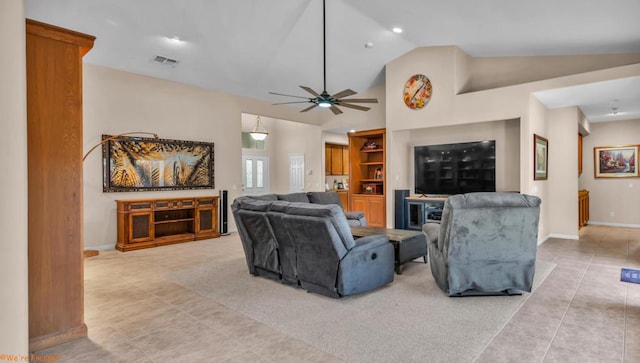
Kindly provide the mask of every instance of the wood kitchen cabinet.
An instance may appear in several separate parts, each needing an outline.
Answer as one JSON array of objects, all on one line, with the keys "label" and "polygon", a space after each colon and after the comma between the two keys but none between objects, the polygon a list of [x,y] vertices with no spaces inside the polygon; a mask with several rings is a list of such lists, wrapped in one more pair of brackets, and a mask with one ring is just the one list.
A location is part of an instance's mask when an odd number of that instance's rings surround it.
[{"label": "wood kitchen cabinet", "polygon": [[349,172],[349,151],[347,145],[331,144],[325,144],[325,175],[347,175]]},{"label": "wood kitchen cabinet", "polygon": [[583,152],[583,136],[580,134],[578,134],[578,174],[581,176],[583,167],[582,168]]}]

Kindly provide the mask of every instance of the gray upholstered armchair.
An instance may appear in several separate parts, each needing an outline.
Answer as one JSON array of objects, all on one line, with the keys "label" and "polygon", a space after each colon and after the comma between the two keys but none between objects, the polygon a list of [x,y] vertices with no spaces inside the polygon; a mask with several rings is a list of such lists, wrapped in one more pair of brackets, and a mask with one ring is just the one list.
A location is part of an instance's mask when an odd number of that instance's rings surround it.
[{"label": "gray upholstered armchair", "polygon": [[540,201],[539,197],[515,193],[470,193],[450,196],[444,206],[441,223],[428,223],[423,226],[423,230],[427,237],[430,265],[433,276],[440,288],[451,296],[478,295],[521,294],[524,290],[530,293],[535,269]]}]

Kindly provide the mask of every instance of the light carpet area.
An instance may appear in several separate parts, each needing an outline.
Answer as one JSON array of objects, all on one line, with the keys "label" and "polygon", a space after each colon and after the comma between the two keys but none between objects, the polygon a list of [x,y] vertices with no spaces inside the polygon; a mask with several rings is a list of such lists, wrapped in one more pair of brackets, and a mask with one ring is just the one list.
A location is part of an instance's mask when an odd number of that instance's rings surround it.
[{"label": "light carpet area", "polygon": [[[415,362],[470,362],[475,358],[510,319],[530,294],[516,296],[449,298],[438,288],[430,272],[429,265],[417,260],[406,265],[404,273],[396,276],[392,284],[369,293],[338,299],[332,299],[260,277],[251,276],[248,272],[239,239],[234,238],[237,248],[223,259],[167,274],[166,278],[280,331],[305,342],[348,362],[388,362],[392,361]],[[537,261],[533,291],[554,268],[554,264]]]}]

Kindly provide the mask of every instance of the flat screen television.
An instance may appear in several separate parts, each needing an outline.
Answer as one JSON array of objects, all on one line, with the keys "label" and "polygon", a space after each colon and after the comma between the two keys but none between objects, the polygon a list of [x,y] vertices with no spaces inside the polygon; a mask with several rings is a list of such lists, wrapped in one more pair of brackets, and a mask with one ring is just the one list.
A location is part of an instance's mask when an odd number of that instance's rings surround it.
[{"label": "flat screen television", "polygon": [[419,146],[414,147],[415,194],[428,195],[448,195],[475,192],[492,192],[496,191],[495,182],[495,140],[487,140],[474,142],[450,144]]}]

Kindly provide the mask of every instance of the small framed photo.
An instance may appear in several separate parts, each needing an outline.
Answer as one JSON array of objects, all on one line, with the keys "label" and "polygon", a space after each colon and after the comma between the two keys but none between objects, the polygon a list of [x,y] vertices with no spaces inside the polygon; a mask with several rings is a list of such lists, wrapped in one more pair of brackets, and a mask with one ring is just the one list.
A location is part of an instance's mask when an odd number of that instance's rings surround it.
[{"label": "small framed photo", "polygon": [[545,138],[538,135],[534,134],[534,180],[548,180],[548,140]]},{"label": "small framed photo", "polygon": [[638,152],[638,145],[626,145],[622,146],[610,146],[594,147],[594,168],[595,178],[614,178],[635,177],[639,177],[638,168],[636,163]]}]

